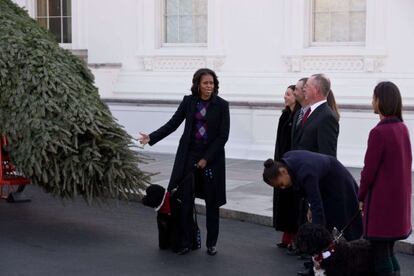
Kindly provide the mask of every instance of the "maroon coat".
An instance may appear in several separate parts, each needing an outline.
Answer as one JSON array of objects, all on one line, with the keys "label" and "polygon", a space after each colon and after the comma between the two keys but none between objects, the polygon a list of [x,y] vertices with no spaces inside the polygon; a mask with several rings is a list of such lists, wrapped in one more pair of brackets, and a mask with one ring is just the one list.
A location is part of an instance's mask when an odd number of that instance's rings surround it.
[{"label": "maroon coat", "polygon": [[380,121],[376,127],[371,130],[368,140],[368,146],[365,157],[364,163],[364,167],[361,173],[361,182],[358,197],[360,201],[364,202],[364,237],[370,239],[403,239],[409,236],[411,232],[411,192],[412,188],[411,177],[412,155],[409,134],[407,127],[400,120],[395,117],[389,117]]}]

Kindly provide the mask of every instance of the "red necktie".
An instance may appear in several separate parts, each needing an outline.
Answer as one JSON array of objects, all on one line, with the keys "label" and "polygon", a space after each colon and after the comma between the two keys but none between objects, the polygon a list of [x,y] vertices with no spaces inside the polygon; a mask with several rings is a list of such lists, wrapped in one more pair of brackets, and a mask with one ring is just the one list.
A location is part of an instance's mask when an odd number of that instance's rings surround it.
[{"label": "red necktie", "polygon": [[306,122],[309,115],[311,111],[311,108],[309,108],[305,113],[303,118],[301,122],[301,123],[302,128]]}]

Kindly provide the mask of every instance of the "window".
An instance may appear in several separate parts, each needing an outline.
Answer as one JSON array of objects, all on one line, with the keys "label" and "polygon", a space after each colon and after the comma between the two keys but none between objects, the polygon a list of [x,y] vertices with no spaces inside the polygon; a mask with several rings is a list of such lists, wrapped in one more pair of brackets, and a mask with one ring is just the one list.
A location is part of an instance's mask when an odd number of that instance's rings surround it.
[{"label": "window", "polygon": [[315,45],[326,44],[363,44],[365,43],[366,23],[366,0],[312,0],[312,14],[311,19],[312,21],[311,44]]},{"label": "window", "polygon": [[72,0],[37,0],[36,4],[36,19],[39,25],[47,29],[55,36],[56,40],[60,43],[72,43],[71,1]]},{"label": "window", "polygon": [[203,44],[207,43],[207,0],[164,0],[163,32],[163,42],[166,43],[195,44]]}]

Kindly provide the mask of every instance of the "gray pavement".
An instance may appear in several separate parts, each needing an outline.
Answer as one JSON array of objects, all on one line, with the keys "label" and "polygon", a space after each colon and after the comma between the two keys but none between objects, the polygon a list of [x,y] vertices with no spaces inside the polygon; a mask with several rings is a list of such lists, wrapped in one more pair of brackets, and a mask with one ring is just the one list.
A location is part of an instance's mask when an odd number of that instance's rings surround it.
[{"label": "gray pavement", "polygon": [[[101,276],[112,275],[280,275],[295,275],[296,270],[302,265],[295,257],[287,256],[284,251],[276,248],[273,243],[275,238],[273,230],[269,227],[227,219],[222,219],[218,247],[219,253],[213,257],[206,254],[205,248],[192,252],[184,256],[179,256],[169,251],[162,251],[158,249],[156,218],[155,212],[137,202],[113,202],[99,206],[88,206],[81,200],[69,201],[64,204],[44,193],[38,187],[28,187],[26,193],[31,195],[33,202],[12,204],[0,200],[0,237],[1,259],[0,276],[22,275],[35,276],[97,275]],[[199,223],[202,233],[202,240],[205,241],[205,217],[199,214]],[[414,265],[408,265],[408,256],[401,256],[404,268],[414,269]]]},{"label": "gray pavement", "polygon": [[[207,255],[204,248],[184,256],[179,256],[169,251],[160,251],[157,246],[157,232],[155,212],[137,202],[121,202],[111,201],[100,206],[88,206],[81,200],[67,201],[63,202],[50,196],[37,187],[29,186],[26,193],[32,197],[32,202],[13,204],[0,200],[0,246],[2,250],[0,276],[19,275],[39,276],[60,275],[207,275],[296,275],[296,271],[301,269],[302,262],[291,256],[287,256],[283,250],[275,247],[275,243],[280,240],[280,234],[269,227],[271,211],[271,189],[260,181],[261,162],[244,160],[228,160],[228,204],[222,208],[222,215],[256,223],[251,223],[225,219],[221,220],[218,246],[219,254],[213,257]],[[143,166],[144,170],[161,173],[153,177],[153,181],[166,185],[171,171],[173,155],[151,154],[153,160]],[[400,261],[403,275],[411,275],[414,270],[414,256],[399,253],[397,256]],[[202,238],[205,242],[205,217],[199,214],[199,223],[202,233]]]},{"label": "gray pavement", "polygon": [[[286,255],[284,250],[276,248],[274,244],[281,237],[271,227],[228,219],[221,219],[218,247],[219,253],[213,257],[207,255],[204,248],[191,252],[187,255],[179,256],[169,251],[162,251],[157,248],[157,232],[155,212],[137,202],[110,202],[101,206],[88,206],[81,200],[67,201],[63,203],[47,194],[37,187],[28,187],[26,193],[32,197],[32,202],[11,204],[0,200],[0,237],[1,259],[0,276],[81,276],[168,275],[218,275],[252,275],[256,276],[279,275],[296,275],[296,271],[301,268],[302,262],[295,257]],[[414,271],[413,255],[397,254],[404,275],[410,275],[410,271]],[[199,214],[199,223],[202,233],[202,238],[205,242],[205,217]]]},{"label": "gray pavement", "polygon": [[[270,226],[272,223],[272,198],[273,194],[272,189],[262,181],[263,161],[234,159],[226,159],[227,199],[227,204],[220,209],[221,216]],[[152,159],[149,163],[142,166],[143,170],[154,173],[158,172],[160,173],[152,178],[152,182],[166,187],[168,183],[171,172],[174,159],[174,155],[169,154],[151,153],[145,153]],[[397,243],[396,250],[410,254],[414,254],[414,237],[412,234],[407,240]],[[359,183],[361,169],[353,168],[347,168]],[[203,211],[204,202],[201,200],[196,200],[200,207],[200,211]],[[414,226],[414,212],[412,212],[412,220]],[[413,197],[412,204],[414,207],[414,195]]]}]

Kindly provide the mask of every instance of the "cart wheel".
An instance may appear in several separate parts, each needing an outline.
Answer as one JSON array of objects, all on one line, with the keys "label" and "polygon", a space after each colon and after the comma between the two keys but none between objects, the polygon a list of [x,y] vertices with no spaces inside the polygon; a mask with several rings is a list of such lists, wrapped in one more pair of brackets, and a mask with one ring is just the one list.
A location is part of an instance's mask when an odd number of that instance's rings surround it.
[{"label": "cart wheel", "polygon": [[32,200],[22,191],[24,190],[26,185],[19,185],[15,192],[11,192],[6,199],[8,203],[16,203],[29,202]]},{"label": "cart wheel", "polygon": [[20,193],[23,192],[26,186],[27,185],[19,185],[16,191],[16,193]]}]

